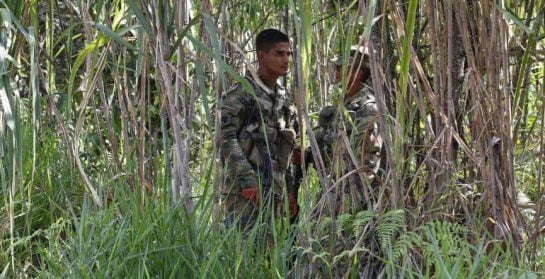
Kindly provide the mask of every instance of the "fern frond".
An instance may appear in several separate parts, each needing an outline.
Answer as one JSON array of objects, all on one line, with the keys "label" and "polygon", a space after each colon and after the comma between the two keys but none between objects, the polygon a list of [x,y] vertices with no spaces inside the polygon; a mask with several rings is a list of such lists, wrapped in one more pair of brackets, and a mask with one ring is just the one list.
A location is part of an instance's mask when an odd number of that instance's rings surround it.
[{"label": "fern frond", "polygon": [[333,265],[340,261],[343,258],[347,256],[349,256],[350,252],[350,250],[343,250],[341,253],[335,256],[334,255],[333,261]]},{"label": "fern frond", "polygon": [[332,218],[330,217],[324,217],[322,221],[320,222],[319,226],[319,230],[322,234],[326,230],[328,226],[332,224]]},{"label": "fern frond", "polygon": [[376,213],[368,210],[364,211],[361,211],[357,213],[353,222],[354,237],[357,238],[363,233],[363,230],[366,225],[370,223],[371,220],[375,217]]},{"label": "fern frond", "polygon": [[383,216],[379,218],[376,227],[376,231],[380,246],[385,252],[393,241],[396,234],[404,229],[405,223],[405,214],[404,210],[400,209],[386,212]]},{"label": "fern frond", "polygon": [[324,251],[317,253],[312,257],[312,261],[315,262],[319,259],[323,262],[327,263],[330,254],[328,252]]},{"label": "fern frond", "polygon": [[340,254],[336,255],[333,259],[333,265],[337,263],[345,257],[350,258],[354,257],[357,253],[368,251],[365,247],[354,247],[353,249],[349,250],[343,250]]},{"label": "fern frond", "polygon": [[458,258],[462,253],[462,251],[466,250],[468,243],[465,238],[465,237],[469,232],[465,226],[455,223],[437,220],[426,223],[415,230],[424,237],[419,245],[425,258],[429,258],[438,256],[433,248],[433,242],[438,246],[439,252],[441,252],[443,257]]},{"label": "fern frond", "polygon": [[414,249],[418,244],[422,242],[422,240],[421,236],[416,233],[412,231],[401,235],[394,244],[392,252],[393,260],[396,261],[407,255],[407,251],[410,250]]},{"label": "fern frond", "polygon": [[341,235],[343,231],[351,229],[351,227],[350,229],[352,223],[353,217],[351,214],[343,214],[339,216],[338,216],[337,220],[338,224],[337,229],[337,235]]}]

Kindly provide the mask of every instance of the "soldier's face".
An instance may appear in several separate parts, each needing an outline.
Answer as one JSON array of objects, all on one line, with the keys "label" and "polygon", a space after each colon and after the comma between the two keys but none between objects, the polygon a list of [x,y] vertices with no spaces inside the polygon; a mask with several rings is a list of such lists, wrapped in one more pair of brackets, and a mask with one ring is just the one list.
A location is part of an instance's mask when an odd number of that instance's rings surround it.
[{"label": "soldier's face", "polygon": [[290,44],[287,42],[281,42],[275,44],[266,51],[259,51],[258,54],[259,64],[260,70],[264,71],[271,76],[276,76],[276,77],[288,75],[289,71],[289,65],[292,54]]},{"label": "soldier's face", "polygon": [[[348,96],[350,96],[356,93],[360,90],[362,86],[361,83],[365,81],[365,78],[363,70],[359,69],[352,69],[352,72],[350,69],[351,66],[348,66],[347,74],[347,79]],[[335,75],[336,81],[339,85],[342,81],[342,65],[337,65]]]},{"label": "soldier's face", "polygon": [[[364,81],[363,72],[362,70],[358,69],[352,69],[352,71],[350,71],[350,66],[348,66],[347,74],[347,81],[349,85],[355,83],[360,83]],[[342,66],[338,65],[336,68],[335,76],[337,84],[342,82]]]}]

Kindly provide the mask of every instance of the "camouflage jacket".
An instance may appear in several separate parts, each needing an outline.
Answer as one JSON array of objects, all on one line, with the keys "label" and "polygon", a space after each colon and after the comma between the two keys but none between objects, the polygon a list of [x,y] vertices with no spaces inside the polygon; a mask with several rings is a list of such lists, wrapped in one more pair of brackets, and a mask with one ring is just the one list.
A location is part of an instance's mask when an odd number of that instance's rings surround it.
[{"label": "camouflage jacket", "polygon": [[329,167],[332,157],[334,144],[338,142],[338,131],[343,123],[339,123],[337,116],[343,119],[347,134],[351,142],[351,146],[360,164],[367,167],[374,172],[378,171],[380,156],[381,140],[378,135],[377,122],[377,113],[376,104],[373,92],[369,87],[365,86],[360,92],[350,98],[345,100],[344,107],[348,112],[349,118],[337,114],[337,107],[331,106],[324,107],[320,112],[319,119],[319,126],[316,133],[318,143],[322,148],[322,153],[326,167]]},{"label": "camouflage jacket", "polygon": [[[328,194],[334,198],[336,214],[359,211],[366,208],[368,192],[366,184],[372,182],[379,167],[381,142],[377,128],[377,111],[374,95],[371,89],[366,87],[358,93],[345,101],[343,105],[349,114],[337,113],[337,107],[333,106],[324,107],[319,113],[319,125],[316,132],[316,138],[320,147],[327,174],[337,179],[363,166],[363,172],[354,172],[338,186],[332,189]],[[355,164],[345,146],[341,144],[338,131],[342,131],[344,125],[352,151],[357,163]],[[321,200],[323,193],[319,192],[318,200]]]},{"label": "camouflage jacket", "polygon": [[[245,188],[264,184],[265,180],[269,179],[268,184],[277,192],[281,192],[284,187],[291,187],[291,181],[288,176],[292,173],[288,171],[290,157],[294,145],[295,137],[293,127],[295,116],[295,109],[283,87],[277,84],[275,90],[267,92],[257,84],[248,73],[245,78],[251,85],[253,92],[248,92],[240,83],[222,96],[221,111],[221,141],[222,157],[226,170],[226,192],[238,192]],[[271,177],[264,177],[266,164],[270,157]]]}]

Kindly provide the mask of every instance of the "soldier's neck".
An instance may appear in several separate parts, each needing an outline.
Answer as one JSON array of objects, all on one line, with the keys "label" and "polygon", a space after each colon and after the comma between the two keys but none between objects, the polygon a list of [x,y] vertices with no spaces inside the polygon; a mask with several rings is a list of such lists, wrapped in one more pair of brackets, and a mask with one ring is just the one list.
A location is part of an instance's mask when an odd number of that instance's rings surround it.
[{"label": "soldier's neck", "polygon": [[278,76],[273,76],[260,69],[258,69],[258,75],[261,80],[269,89],[274,90],[275,90],[278,78]]},{"label": "soldier's neck", "polygon": [[364,85],[363,83],[357,82],[350,87],[347,93],[348,93],[345,97],[346,100],[349,100],[353,98],[363,89]]}]

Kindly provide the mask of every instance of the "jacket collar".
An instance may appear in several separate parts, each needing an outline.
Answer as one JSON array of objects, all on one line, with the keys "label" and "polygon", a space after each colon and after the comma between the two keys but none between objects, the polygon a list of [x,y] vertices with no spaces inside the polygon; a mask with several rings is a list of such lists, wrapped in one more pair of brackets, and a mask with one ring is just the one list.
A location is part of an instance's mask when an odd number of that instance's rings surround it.
[{"label": "jacket collar", "polygon": [[276,94],[280,94],[284,93],[285,89],[277,80],[274,90],[266,86],[255,72],[253,73],[249,71],[247,71],[245,75],[246,78],[251,82],[252,82],[255,87],[259,88],[265,92],[269,95],[276,93]]}]

